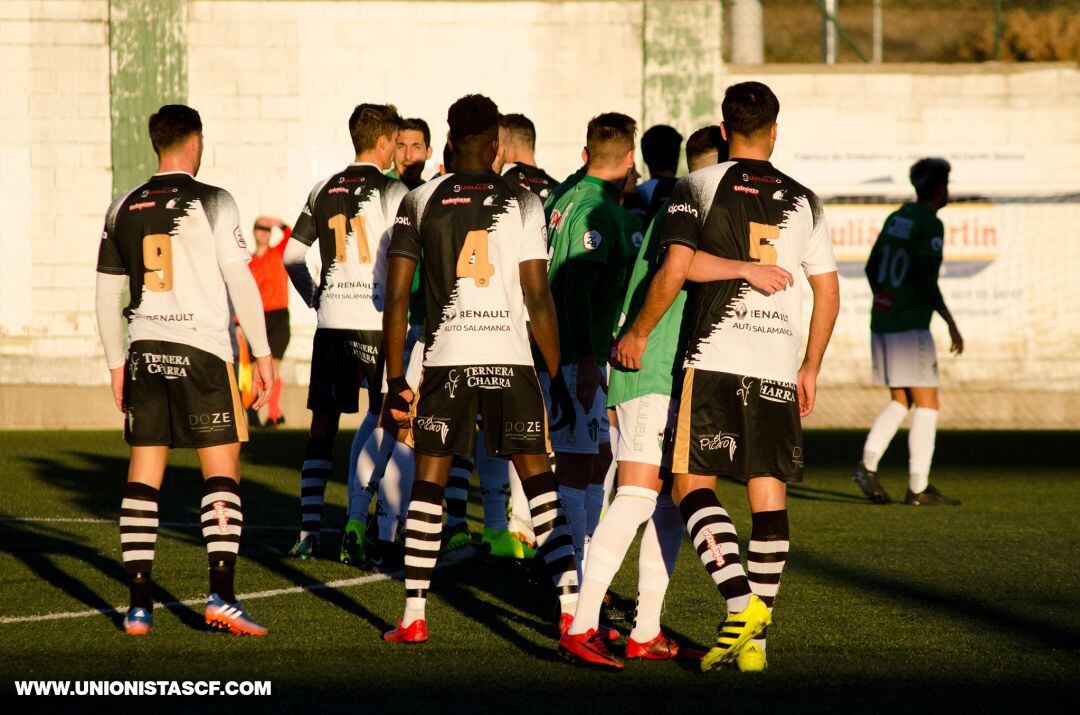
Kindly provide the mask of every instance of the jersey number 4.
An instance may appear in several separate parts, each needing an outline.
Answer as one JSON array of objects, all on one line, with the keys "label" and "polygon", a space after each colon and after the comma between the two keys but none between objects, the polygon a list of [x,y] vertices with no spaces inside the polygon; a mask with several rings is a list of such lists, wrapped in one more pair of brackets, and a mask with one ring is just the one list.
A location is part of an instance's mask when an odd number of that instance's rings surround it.
[{"label": "jersey number 4", "polygon": [[[333,230],[335,235],[335,260],[339,263],[343,263],[346,259],[346,249],[347,231],[345,214],[339,213],[330,217],[328,221],[329,228]],[[363,215],[358,214],[350,218],[349,222],[357,239],[356,243],[358,251],[360,264],[369,264],[371,260],[366,229],[366,221]]]},{"label": "jersey number 4", "polygon": [[473,278],[476,287],[488,287],[490,278],[494,275],[494,266],[489,260],[489,232],[485,230],[473,230],[468,233],[458,258],[456,266],[456,273],[457,277]]},{"label": "jersey number 4", "polygon": [[151,292],[164,292],[171,291],[173,287],[173,263],[171,234],[152,234],[144,236],[142,243],[144,268],[144,287]]}]

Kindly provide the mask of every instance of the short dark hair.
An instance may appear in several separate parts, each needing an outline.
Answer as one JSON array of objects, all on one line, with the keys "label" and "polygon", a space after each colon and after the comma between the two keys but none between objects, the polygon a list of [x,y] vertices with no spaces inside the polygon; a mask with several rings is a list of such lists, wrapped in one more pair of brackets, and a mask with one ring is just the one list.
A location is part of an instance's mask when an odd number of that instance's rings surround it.
[{"label": "short dark hair", "polygon": [[348,126],[354,149],[357,154],[374,149],[380,136],[390,137],[400,128],[402,120],[395,106],[391,104],[386,105],[363,103],[356,106],[350,116]]},{"label": "short dark hair", "polygon": [[617,162],[633,149],[637,126],[636,121],[625,114],[610,112],[595,116],[589,121],[587,129],[586,146],[590,165],[597,161],[602,164]]},{"label": "short dark hair", "polygon": [[398,131],[404,131],[408,130],[421,132],[423,136],[425,145],[430,147],[431,143],[431,134],[430,129],[426,121],[421,118],[405,118],[401,123]]},{"label": "short dark hair", "polygon": [[722,104],[723,120],[730,139],[732,133],[744,136],[751,136],[772,126],[776,121],[779,111],[779,100],[768,86],[759,82],[749,81],[732,85],[727,88]]},{"label": "short dark hair", "polygon": [[478,94],[468,94],[455,101],[449,108],[447,117],[450,139],[456,143],[464,143],[475,137],[486,139],[490,138],[493,133],[497,134],[500,119],[500,115],[496,104],[488,97]]},{"label": "short dark hair", "polygon": [[444,146],[442,157],[442,161],[444,172],[448,174],[454,172],[454,151],[451,144],[448,140]]},{"label": "short dark hair", "polygon": [[178,104],[163,105],[149,117],[148,126],[148,131],[155,153],[159,155],[164,151],[173,147],[185,140],[191,135],[202,131],[202,123],[199,113],[189,106]]},{"label": "short dark hair", "polygon": [[652,173],[660,171],[668,171],[675,172],[678,167],[682,137],[676,129],[668,125],[654,125],[644,132],[641,139],[641,149],[644,162]]},{"label": "short dark hair", "polygon": [[951,166],[948,161],[942,158],[924,158],[919,160],[910,168],[909,177],[919,200],[931,199],[941,186],[947,184],[951,170]]},{"label": "short dark hair", "polygon": [[693,171],[692,166],[704,155],[714,151],[718,154],[717,161],[722,163],[728,159],[728,143],[724,138],[719,125],[711,125],[700,128],[691,134],[686,143],[686,155],[688,167]]},{"label": "short dark hair", "polygon": [[519,113],[504,114],[500,121],[500,127],[504,128],[514,139],[532,148],[535,148],[536,136],[536,132],[534,123],[524,115]]}]

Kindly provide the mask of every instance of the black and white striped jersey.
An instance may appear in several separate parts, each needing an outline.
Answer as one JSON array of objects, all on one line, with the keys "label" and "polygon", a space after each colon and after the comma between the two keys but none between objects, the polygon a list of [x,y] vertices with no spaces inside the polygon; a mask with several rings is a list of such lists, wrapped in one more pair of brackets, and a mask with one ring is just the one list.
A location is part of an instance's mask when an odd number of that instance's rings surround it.
[{"label": "black and white striped jersey", "polygon": [[355,163],[315,185],[292,231],[291,238],[309,246],[318,243],[321,271],[315,299],[319,328],[381,330],[383,301],[385,296],[386,254],[391,228],[400,203],[407,191],[404,184],[383,174],[379,167],[370,163]]},{"label": "black and white striped jersey", "polygon": [[[808,276],[837,270],[820,200],[814,193],[764,161],[740,159],[701,169],[681,179],[673,191],[664,226],[664,245],[680,244],[724,258],[782,266],[795,276],[800,268]],[[687,304],[691,322],[684,366],[794,383],[802,344],[802,282],[768,297],[740,279],[689,285]]]},{"label": "black and white striped jersey", "polygon": [[391,239],[389,254],[424,262],[422,287],[426,308],[424,366],[533,364],[526,325],[527,317],[520,280],[519,263],[547,259],[546,231],[543,208],[536,195],[489,170],[471,170],[440,176],[409,193],[401,205]]},{"label": "black and white striped jersey", "polygon": [[156,174],[113,203],[108,210],[99,248],[97,272],[129,276],[130,301],[124,312],[129,322],[129,340],[158,340],[183,344],[209,352],[228,362],[233,362],[228,293],[221,269],[230,263],[250,260],[234,199],[227,191],[199,182],[185,171]]}]

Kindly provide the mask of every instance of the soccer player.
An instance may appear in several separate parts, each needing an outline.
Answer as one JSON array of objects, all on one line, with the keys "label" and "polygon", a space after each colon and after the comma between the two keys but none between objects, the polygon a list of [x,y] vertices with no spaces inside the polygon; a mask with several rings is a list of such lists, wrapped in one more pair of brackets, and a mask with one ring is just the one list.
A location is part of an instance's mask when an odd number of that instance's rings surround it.
[{"label": "soccer player", "polygon": [[[547,565],[560,601],[560,627],[569,623],[577,597],[577,580],[571,540],[548,461],[547,417],[525,326],[527,314],[547,366],[558,376],[559,350],[555,311],[546,279],[546,249],[542,206],[533,194],[503,179],[491,169],[498,143],[498,108],[488,97],[470,94],[456,101],[448,111],[449,135],[454,147],[457,171],[409,193],[398,214],[389,252],[388,298],[384,320],[389,415],[403,428],[411,423],[417,469],[405,526],[405,610],[397,627],[383,636],[386,641],[415,643],[427,640],[426,597],[440,548],[443,494],[454,457],[474,454],[477,414],[482,417],[488,451],[513,461],[528,495],[540,554]],[[423,374],[415,393],[402,372],[410,281],[422,255],[425,266],[423,287],[426,307]],[[553,400],[565,410],[570,397],[559,378],[552,385]]]},{"label": "soccer player", "polygon": [[[283,255],[291,233],[291,228],[279,218],[260,216],[254,221],[253,232],[256,248],[249,266],[258,286],[264,309],[267,337],[270,345],[276,383],[270,391],[266,427],[277,427],[284,423],[280,402],[283,385],[280,375],[280,364],[291,337],[288,303],[288,280],[283,261]],[[272,231],[275,227],[282,231],[282,238],[274,247],[270,246]],[[258,412],[251,411],[255,424],[258,425]],[[237,340],[244,339],[241,333]]]},{"label": "soccer player", "polygon": [[500,146],[502,165],[497,172],[535,193],[542,201],[546,200],[557,183],[551,176],[537,166],[535,155],[536,129],[532,121],[523,114],[513,113],[504,115],[500,122]]},{"label": "soccer player", "polygon": [[[202,123],[198,111],[183,105],[165,105],[149,118],[149,135],[159,163],[156,174],[115,201],[108,210],[98,253],[96,313],[116,406],[126,414],[125,439],[131,447],[131,459],[121,507],[120,532],[123,559],[131,600],[124,622],[125,633],[142,636],[152,628],[151,574],[158,528],[159,493],[170,448],[195,448],[204,480],[201,517],[209,559],[209,594],[205,611],[206,624],[238,634],[266,635],[267,629],[253,620],[235,597],[234,578],[243,520],[239,486],[239,444],[247,439],[247,428],[233,367],[234,354],[230,334],[230,299],[255,355],[253,382],[257,408],[264,404],[275,377],[261,302],[233,198],[227,191],[196,181],[203,149]],[[130,345],[125,358],[122,315],[128,317]],[[130,290],[129,304],[120,312],[124,287]]]},{"label": "soccer player", "polygon": [[[611,374],[608,405],[614,408],[624,429],[618,433],[618,491],[592,538],[574,622],[560,641],[559,650],[573,662],[614,669],[622,668],[622,661],[612,656],[598,630],[602,605],[606,592],[642,522],[647,524],[641,543],[638,598],[634,626],[627,641],[626,658],[667,659],[680,656],[680,644],[660,631],[660,616],[667,585],[675,565],[684,525],[671,496],[670,448],[677,398],[672,398],[676,362],[682,355],[684,289],[650,334],[641,369],[632,372],[617,367]],[[663,256],[659,246],[666,213],[661,209],[650,226],[635,262],[622,305],[622,325],[629,327],[641,306],[649,283]],[[787,285],[783,280],[791,277],[779,267],[718,258],[698,253],[693,268],[701,271],[708,259],[722,268],[703,276],[690,270],[691,281],[718,280],[744,277],[768,290],[765,279],[778,278],[777,285]],[[691,172],[727,159],[727,145],[717,125],[697,130],[687,143],[687,162]]]},{"label": "soccer player", "polygon": [[892,501],[877,477],[878,463],[913,404],[914,408],[909,435],[909,479],[905,503],[912,506],[959,505],[961,501],[947,497],[928,482],[934,448],[939,407],[936,347],[928,326],[935,311],[941,315],[948,327],[953,355],[963,352],[963,339],[938,287],[938,276],[943,258],[944,228],[936,213],[948,203],[949,163],[943,159],[924,158],[910,168],[910,177],[918,200],[905,204],[887,218],[868,259],[865,271],[874,296],[871,317],[871,341],[874,383],[890,387],[891,400],[876,418],[866,440],[862,460],[854,474],[855,482],[872,502],[886,504]]},{"label": "soccer player", "polygon": [[643,224],[648,227],[660,206],[668,200],[675,185],[682,143],[682,136],[676,129],[667,125],[654,125],[644,132],[641,138],[641,149],[644,162],[649,169],[650,179],[635,186],[636,190],[632,196],[628,197],[624,205],[630,212],[639,217]]},{"label": "soccer player", "polygon": [[[775,145],[779,102],[771,90],[759,82],[745,82],[728,87],[722,104],[723,128],[730,147],[730,161],[692,173],[678,182],[666,213],[663,241],[668,253],[649,286],[643,308],[616,348],[622,366],[640,370],[649,335],[677,296],[698,253],[780,267],[791,274],[800,266],[808,277],[814,297],[806,353],[800,366],[798,356],[802,340],[800,283],[770,295],[743,279],[693,284],[687,296],[688,336],[673,448],[674,496],[700,559],[727,603],[728,616],[718,629],[717,644],[700,663],[704,672],[735,660],[741,670],[762,670],[766,664],[763,639],[754,640],[768,626],[789,544],[785,482],[802,480],[803,456],[800,418],[810,415],[816,397],[816,379],[840,304],[835,262],[820,200],[813,192],[773,167],[769,160]],[[742,567],[734,525],[715,494],[717,474],[745,481],[753,518],[746,573]]]},{"label": "soccer player", "polygon": [[[316,309],[318,321],[313,341],[311,372],[307,405],[313,415],[301,473],[301,534],[289,554],[304,559],[315,557],[318,546],[326,484],[332,471],[331,454],[341,414],[359,411],[359,390],[365,384],[369,390],[370,423],[374,422],[381,379],[381,330],[385,267],[378,257],[384,256],[397,206],[407,191],[404,185],[382,173],[390,166],[401,120],[393,105],[361,104],[354,109],[347,123],[355,152],[355,162],[314,186],[296,223],[283,260],[294,285],[309,306]],[[316,244],[321,263],[319,282],[316,286],[306,264],[306,252]]]},{"label": "soccer player", "polygon": [[393,155],[394,169],[388,174],[392,178],[400,179],[411,190],[424,183],[421,175],[433,152],[429,125],[422,118],[407,118],[402,121]]},{"label": "soccer player", "polygon": [[586,173],[551,205],[548,224],[551,259],[548,275],[558,312],[561,353],[561,373],[574,399],[575,418],[551,434],[560,494],[567,510],[579,566],[585,557],[586,536],[594,529],[602,510],[603,480],[607,467],[596,468],[602,433],[608,430],[605,402],[605,370],[611,352],[611,337],[619,317],[627,268],[633,250],[628,225],[631,220],[619,203],[620,191],[634,165],[635,121],[624,114],[606,113],[593,118],[588,125],[584,156]]}]

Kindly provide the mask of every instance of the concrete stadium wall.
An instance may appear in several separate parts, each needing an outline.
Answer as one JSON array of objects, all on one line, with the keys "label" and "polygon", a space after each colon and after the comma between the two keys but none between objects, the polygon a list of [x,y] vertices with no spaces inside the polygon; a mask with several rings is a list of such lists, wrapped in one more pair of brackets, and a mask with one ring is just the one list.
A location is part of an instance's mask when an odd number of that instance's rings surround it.
[{"label": "concrete stadium wall", "polygon": [[[602,110],[626,111],[646,125],[667,121],[686,133],[717,118],[724,86],[751,77],[771,84],[783,102],[777,164],[826,195],[877,190],[903,196],[903,175],[912,155],[947,154],[955,164],[954,187],[998,193],[1080,190],[1080,72],[1075,65],[855,66],[725,66],[721,60],[722,13],[720,1],[404,2],[185,0],[4,0],[0,5],[0,129],[2,240],[0,271],[0,427],[113,425],[93,315],[93,269],[102,218],[109,200],[153,169],[153,156],[145,135],[145,115],[165,101],[186,101],[203,115],[207,147],[200,179],[228,188],[237,198],[245,225],[264,212],[293,221],[312,183],[351,158],[344,118],[357,101],[388,101],[432,124],[436,167],[445,134],[445,109],[453,99],[468,91],[488,92],[505,111],[523,111],[538,124],[540,164],[559,177],[578,167],[586,120]],[[862,424],[869,376],[862,337],[841,329],[823,381],[842,393],[821,424]],[[1071,400],[1060,391],[1080,389],[1075,352],[1054,341],[1068,380],[1057,385],[1061,407],[1035,412],[983,409],[977,405],[942,418],[944,425],[1077,427]],[[306,384],[313,316],[294,295],[294,337],[284,368],[287,383]],[[1031,392],[1032,384],[1012,385],[1016,365],[995,374],[986,354],[979,372],[952,375],[973,395],[979,378]],[[305,420],[301,401],[286,402],[287,416],[294,425]]]}]

